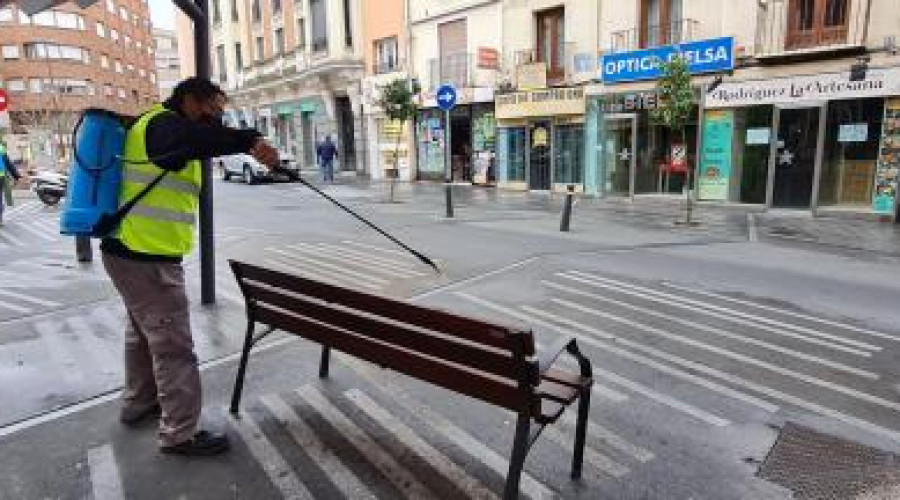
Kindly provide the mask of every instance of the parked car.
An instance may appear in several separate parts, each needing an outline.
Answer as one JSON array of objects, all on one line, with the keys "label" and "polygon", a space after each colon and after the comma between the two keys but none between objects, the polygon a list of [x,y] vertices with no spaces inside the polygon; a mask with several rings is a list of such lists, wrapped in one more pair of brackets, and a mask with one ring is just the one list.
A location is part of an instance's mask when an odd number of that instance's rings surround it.
[{"label": "parked car", "polygon": [[296,181],[301,174],[296,162],[282,156],[281,165],[277,168],[271,169],[262,164],[249,154],[242,153],[228,156],[219,157],[214,160],[214,164],[222,171],[223,180],[228,181],[232,178],[237,178],[248,184],[253,184],[263,181],[273,181],[277,180]]}]

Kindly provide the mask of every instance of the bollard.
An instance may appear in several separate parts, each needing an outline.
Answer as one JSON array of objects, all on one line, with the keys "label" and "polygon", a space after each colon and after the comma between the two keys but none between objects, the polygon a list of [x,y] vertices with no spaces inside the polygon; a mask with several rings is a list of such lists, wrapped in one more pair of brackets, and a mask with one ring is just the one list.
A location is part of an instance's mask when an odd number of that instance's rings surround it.
[{"label": "bollard", "polygon": [[450,181],[446,181],[445,184],[446,216],[448,218],[453,218],[454,216],[452,197],[452,186]]},{"label": "bollard", "polygon": [[92,262],[92,246],[90,237],[86,236],[76,236],[75,242],[76,244],[76,257],[78,262],[84,263],[88,263]]},{"label": "bollard", "polygon": [[560,231],[564,232],[568,232],[570,227],[571,214],[572,210],[574,194],[574,185],[568,185],[564,204],[560,227]]}]

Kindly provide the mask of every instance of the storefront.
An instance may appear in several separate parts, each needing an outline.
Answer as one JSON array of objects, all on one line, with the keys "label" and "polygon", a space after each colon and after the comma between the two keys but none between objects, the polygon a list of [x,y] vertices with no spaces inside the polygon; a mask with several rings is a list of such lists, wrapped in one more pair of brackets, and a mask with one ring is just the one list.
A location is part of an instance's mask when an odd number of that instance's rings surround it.
[{"label": "storefront", "polygon": [[897,180],[900,163],[900,68],[869,69],[863,81],[850,81],[850,73],[833,73],[725,83],[707,96],[698,180],[698,199],[758,204],[774,208],[810,209],[814,212],[843,211],[871,213],[889,216],[895,213]]},{"label": "storefront", "polygon": [[500,187],[510,189],[540,191],[564,191],[568,185],[574,185],[578,191],[584,190],[585,170],[585,95],[583,87],[546,89],[499,95],[496,100],[497,132],[497,182]]},{"label": "storefront", "polygon": [[[496,149],[496,124],[492,89],[483,88],[461,89],[459,96],[459,104],[450,112],[450,147],[451,157],[450,170],[451,180],[455,182],[469,182],[474,184],[493,185],[496,181],[495,153]],[[415,123],[415,133],[417,154],[418,180],[445,180],[445,163],[444,150],[447,124],[444,112],[436,108],[433,95],[424,97],[424,109],[419,111]]]}]

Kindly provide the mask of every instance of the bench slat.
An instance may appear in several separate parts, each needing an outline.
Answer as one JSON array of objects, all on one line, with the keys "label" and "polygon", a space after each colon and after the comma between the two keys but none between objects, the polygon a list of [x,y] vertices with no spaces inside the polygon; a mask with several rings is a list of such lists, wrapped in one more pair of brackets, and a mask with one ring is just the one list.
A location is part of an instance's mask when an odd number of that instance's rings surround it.
[{"label": "bench slat", "polygon": [[255,320],[286,332],[303,332],[294,334],[335,349],[456,392],[516,411],[524,411],[530,414],[534,411],[529,405],[536,403],[527,395],[523,395],[516,386],[507,379],[500,379],[481,372],[468,369],[460,365],[418,353],[310,320],[261,304],[254,309]]},{"label": "bench slat", "polygon": [[306,318],[351,331],[358,335],[369,337],[414,350],[421,353],[456,362],[505,378],[510,378],[518,365],[513,359],[509,350],[503,351],[492,347],[461,341],[447,334],[437,334],[383,321],[373,317],[356,314],[352,311],[314,302],[307,298],[294,295],[286,295],[283,291],[268,289],[252,282],[245,282],[244,292],[258,303],[269,304]]},{"label": "bench slat", "polygon": [[[511,330],[508,328],[434,309],[422,307],[340,287],[321,283],[298,276],[271,270],[233,260],[229,262],[240,283],[250,280],[256,281],[292,292],[336,303],[428,329],[445,333],[482,344],[507,350],[511,349],[510,336]],[[530,357],[535,354],[534,338],[529,334],[525,339],[523,354]]]}]

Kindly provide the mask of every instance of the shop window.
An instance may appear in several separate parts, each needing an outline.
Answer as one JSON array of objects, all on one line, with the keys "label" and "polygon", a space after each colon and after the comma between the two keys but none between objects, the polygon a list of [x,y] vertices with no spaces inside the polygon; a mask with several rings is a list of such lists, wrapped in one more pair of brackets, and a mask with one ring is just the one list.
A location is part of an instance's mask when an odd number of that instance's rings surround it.
[{"label": "shop window", "polygon": [[819,201],[820,205],[846,205],[867,206],[872,202],[884,110],[884,99],[872,98],[829,102],[826,126],[825,151],[821,179]]},{"label": "shop window", "polygon": [[555,155],[554,184],[568,184],[581,185],[583,181],[584,151],[584,128],[582,124],[556,125],[554,143]]},{"label": "shop window", "polygon": [[[774,108],[770,106],[755,106],[734,110],[734,156],[732,164],[733,171],[729,179],[730,193],[738,193],[738,199],[741,203],[756,204],[764,204],[766,200],[769,161],[771,141],[774,140],[772,126]],[[732,194],[728,199],[734,199]]]},{"label": "shop window", "polygon": [[547,63],[547,76],[549,80],[561,80],[565,74],[565,12],[563,7],[536,13],[537,27],[537,61]]},{"label": "shop window", "polygon": [[845,43],[847,41],[850,0],[790,0],[788,15],[788,28],[785,42],[787,50],[795,50],[820,46]]},{"label": "shop window", "polygon": [[444,151],[444,121],[442,112],[435,110],[421,111],[416,121],[416,136],[418,153],[419,171],[422,178],[431,179],[442,178],[445,170]]}]

